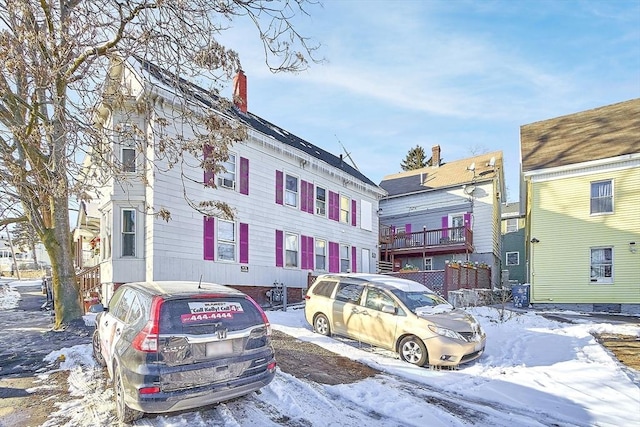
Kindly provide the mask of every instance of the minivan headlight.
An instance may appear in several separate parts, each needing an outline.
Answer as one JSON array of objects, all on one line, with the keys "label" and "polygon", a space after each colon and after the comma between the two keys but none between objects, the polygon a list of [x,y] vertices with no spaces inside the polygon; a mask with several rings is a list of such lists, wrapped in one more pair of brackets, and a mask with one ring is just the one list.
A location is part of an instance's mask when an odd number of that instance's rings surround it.
[{"label": "minivan headlight", "polygon": [[437,325],[428,325],[429,329],[433,332],[439,335],[458,340],[465,341],[466,341],[464,337],[462,335],[455,331],[448,329],[436,326]]}]

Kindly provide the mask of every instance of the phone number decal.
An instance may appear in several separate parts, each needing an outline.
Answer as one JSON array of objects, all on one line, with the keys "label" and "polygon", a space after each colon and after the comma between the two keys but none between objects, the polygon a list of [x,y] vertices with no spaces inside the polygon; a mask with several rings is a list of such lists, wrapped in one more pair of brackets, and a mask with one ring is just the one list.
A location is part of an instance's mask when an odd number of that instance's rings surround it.
[{"label": "phone number decal", "polygon": [[226,319],[232,319],[234,312],[212,312],[210,313],[188,314],[182,314],[181,319],[182,323],[190,323],[194,322],[211,320]]}]

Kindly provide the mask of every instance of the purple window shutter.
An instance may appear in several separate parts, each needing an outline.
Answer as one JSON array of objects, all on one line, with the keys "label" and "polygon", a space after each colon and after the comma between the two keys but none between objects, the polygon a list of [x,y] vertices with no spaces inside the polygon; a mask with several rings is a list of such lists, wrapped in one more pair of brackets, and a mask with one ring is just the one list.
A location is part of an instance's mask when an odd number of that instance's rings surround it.
[{"label": "purple window shutter", "polygon": [[244,264],[248,264],[249,260],[249,225],[245,223],[240,223],[240,263]]},{"label": "purple window shutter", "polygon": [[284,179],[282,171],[276,170],[276,183],[275,194],[276,192],[275,200],[277,204],[283,205],[283,179]]},{"label": "purple window shutter", "polygon": [[283,256],[283,250],[284,236],[282,230],[276,230],[275,233],[276,267],[284,267]]},{"label": "purple window shutter", "polygon": [[448,238],[448,216],[443,216],[441,221],[442,227],[442,237],[444,238]]},{"label": "purple window shutter", "polygon": [[313,261],[314,239],[309,236],[301,236],[301,268],[304,269],[313,270]]},{"label": "purple window shutter", "polygon": [[308,207],[307,205],[308,201],[307,194],[308,189],[307,188],[307,182],[303,180],[301,180],[301,188],[300,207],[301,211],[306,212],[308,211]]},{"label": "purple window shutter", "polygon": [[464,216],[464,224],[466,228],[471,229],[471,213],[465,213]]},{"label": "purple window shutter", "polygon": [[356,226],[357,222],[357,213],[356,208],[357,210],[357,205],[356,200],[352,199],[351,202],[351,218],[352,226]]},{"label": "purple window shutter", "polygon": [[405,232],[406,234],[410,234],[411,232],[411,224],[405,224]]},{"label": "purple window shutter", "polygon": [[214,217],[203,217],[203,251],[205,260],[214,260]]},{"label": "purple window shutter", "polygon": [[[214,180],[214,175],[213,171],[208,171],[204,170],[203,181],[205,186],[210,186],[214,185],[215,181]],[[203,148],[203,155],[204,159],[203,160],[207,158],[211,153],[211,147],[207,145],[206,144]]]},{"label": "purple window shutter", "polygon": [[313,183],[309,182],[306,184],[308,185],[307,198],[307,208],[308,208],[307,212],[311,214],[315,213],[314,212],[314,187]]},{"label": "purple window shutter", "polygon": [[301,269],[307,269],[307,236],[301,235],[300,239],[301,247]]},{"label": "purple window shutter", "polygon": [[240,189],[240,193],[244,195],[249,195],[249,159],[240,156],[240,184],[239,182]]},{"label": "purple window shutter", "polygon": [[328,218],[331,220],[335,220],[334,215],[334,203],[335,201],[333,195],[334,197],[334,192],[329,191],[328,194],[328,205],[329,203],[328,212]]},{"label": "purple window shutter", "polygon": [[340,198],[339,194],[329,191],[329,219],[339,221],[340,213],[340,208],[339,204],[340,202]]},{"label": "purple window shutter", "polygon": [[340,271],[339,248],[339,244],[334,242],[329,242],[329,273],[337,273]]},{"label": "purple window shutter", "polygon": [[308,255],[307,264],[307,269],[312,270],[314,269],[314,241],[313,237],[308,237],[307,240],[307,257]]},{"label": "purple window shutter", "polygon": [[352,246],[351,251],[351,271],[352,273],[356,273],[357,271],[357,250],[355,246]]}]

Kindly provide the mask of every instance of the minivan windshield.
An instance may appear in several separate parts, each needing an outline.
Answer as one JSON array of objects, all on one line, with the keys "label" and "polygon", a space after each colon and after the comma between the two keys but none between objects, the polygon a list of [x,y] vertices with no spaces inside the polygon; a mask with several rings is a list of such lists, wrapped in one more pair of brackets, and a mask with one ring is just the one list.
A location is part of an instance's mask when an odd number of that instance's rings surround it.
[{"label": "minivan windshield", "polygon": [[415,313],[417,309],[424,308],[432,308],[438,306],[446,306],[450,308],[451,306],[445,299],[436,294],[431,292],[417,291],[406,292],[398,289],[394,289],[390,291],[404,303],[409,310]]}]

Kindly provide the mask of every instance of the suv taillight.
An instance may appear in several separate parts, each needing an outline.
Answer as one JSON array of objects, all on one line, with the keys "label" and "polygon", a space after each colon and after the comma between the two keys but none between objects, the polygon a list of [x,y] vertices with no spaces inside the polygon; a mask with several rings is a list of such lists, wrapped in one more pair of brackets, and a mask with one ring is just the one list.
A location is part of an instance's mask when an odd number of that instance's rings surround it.
[{"label": "suv taillight", "polygon": [[163,299],[159,297],[155,297],[152,301],[150,313],[150,318],[143,328],[135,337],[132,342],[132,347],[137,350],[143,352],[154,353],[158,351],[159,321],[160,315],[160,311],[163,301]]},{"label": "suv taillight", "polygon": [[270,323],[264,311],[251,297],[247,296],[246,297],[256,308],[260,313],[261,315],[266,328],[266,335],[270,337],[272,334]]}]

